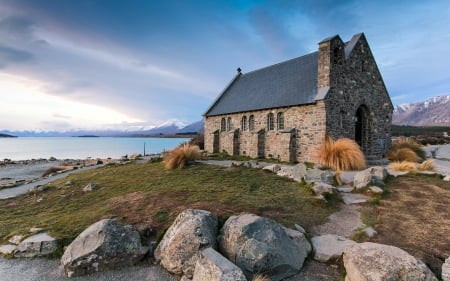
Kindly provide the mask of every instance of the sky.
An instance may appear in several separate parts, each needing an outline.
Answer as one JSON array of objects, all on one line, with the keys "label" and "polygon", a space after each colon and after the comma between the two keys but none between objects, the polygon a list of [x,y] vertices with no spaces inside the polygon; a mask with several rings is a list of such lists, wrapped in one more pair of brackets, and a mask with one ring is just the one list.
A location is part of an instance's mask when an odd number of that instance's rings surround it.
[{"label": "sky", "polygon": [[311,0],[246,1],[176,0],[155,1],[147,0],[0,0],[0,130],[19,130],[64,131],[78,129],[115,129],[128,130],[148,128],[173,119],[186,123],[197,121],[234,76],[238,66],[244,73],[316,51],[320,40],[338,34],[346,42],[355,34],[364,31],[394,105],[425,100],[431,97],[450,93],[450,2],[446,0],[421,1]]}]

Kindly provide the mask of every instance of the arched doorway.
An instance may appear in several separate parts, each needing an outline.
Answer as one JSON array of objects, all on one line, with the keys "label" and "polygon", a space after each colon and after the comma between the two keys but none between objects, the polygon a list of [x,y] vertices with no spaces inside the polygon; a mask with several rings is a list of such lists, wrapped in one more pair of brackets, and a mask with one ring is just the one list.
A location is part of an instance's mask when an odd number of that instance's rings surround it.
[{"label": "arched doorway", "polygon": [[264,158],[265,156],[265,130],[263,129],[258,132],[257,150],[257,154],[258,158]]},{"label": "arched doorway", "polygon": [[366,153],[367,155],[368,147],[368,138],[370,129],[369,126],[369,112],[368,108],[364,105],[361,105],[357,110],[355,116],[355,140],[361,148],[365,155]]},{"label": "arched doorway", "polygon": [[236,129],[233,134],[233,156],[238,156],[240,152],[240,130],[238,129]]},{"label": "arched doorway", "polygon": [[219,130],[216,130],[213,134],[213,153],[219,153],[220,151],[219,144],[220,138],[220,134]]}]

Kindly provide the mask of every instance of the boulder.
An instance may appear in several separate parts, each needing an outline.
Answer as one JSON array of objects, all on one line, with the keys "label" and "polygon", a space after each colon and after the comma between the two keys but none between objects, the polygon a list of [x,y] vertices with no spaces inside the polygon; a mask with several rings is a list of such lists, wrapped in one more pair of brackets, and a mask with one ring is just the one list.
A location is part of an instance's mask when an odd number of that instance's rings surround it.
[{"label": "boulder", "polygon": [[0,255],[8,255],[12,254],[16,251],[17,247],[16,245],[0,245]]},{"label": "boulder", "polygon": [[292,176],[294,180],[294,181],[301,182],[303,181],[307,173],[307,168],[305,164],[304,163],[300,163],[296,165],[295,165],[292,170]]},{"label": "boulder", "polygon": [[315,195],[322,195],[326,193],[331,194],[332,194],[335,192],[336,188],[333,186],[329,184],[322,182],[315,182],[313,187],[312,188],[313,191]]},{"label": "boulder", "polygon": [[206,281],[204,280],[213,281],[247,281],[247,280],[241,269],[234,264],[228,260],[215,250],[211,248],[208,248],[202,251],[202,257],[197,261],[194,272],[193,276],[192,281]]},{"label": "boulder", "polygon": [[345,186],[340,186],[342,187],[337,187],[337,191],[341,193],[350,193],[352,192],[354,188],[353,187]]},{"label": "boulder", "polygon": [[441,276],[443,281],[450,281],[450,257],[446,259],[445,262],[442,267],[442,272]]},{"label": "boulder", "polygon": [[57,250],[58,246],[57,240],[49,235],[50,234],[46,233],[40,233],[29,237],[24,240],[18,245],[17,250],[14,254],[15,257],[35,257],[44,256],[52,253]]},{"label": "boulder", "polygon": [[326,235],[318,236],[312,238],[311,243],[314,250],[314,259],[320,262],[327,262],[331,260],[336,260],[340,258],[344,252],[345,248],[351,246],[357,242],[347,239],[341,236],[330,234]]},{"label": "boulder", "polygon": [[437,279],[426,265],[421,261],[412,256],[406,252],[396,247],[368,242],[356,244],[345,249],[343,260],[347,275],[345,281],[351,281],[368,280],[375,281],[396,280],[421,281],[437,281]]},{"label": "boulder", "polygon": [[371,192],[376,194],[380,194],[383,193],[383,189],[377,186],[370,186],[368,187]]},{"label": "boulder", "polygon": [[83,231],[66,249],[61,259],[61,263],[67,276],[77,276],[99,271],[104,271],[120,267],[133,265],[142,259],[147,252],[147,247],[142,246],[139,234],[132,226],[128,225],[122,226],[116,220],[110,219],[104,219],[93,224]]},{"label": "boulder", "polygon": [[388,176],[389,175],[386,168],[382,166],[374,166],[370,168],[373,179],[376,181],[384,183],[384,182]]},{"label": "boulder", "polygon": [[9,239],[8,242],[12,244],[19,245],[22,240],[23,240],[24,236],[22,235],[15,235]]},{"label": "boulder", "polygon": [[445,181],[450,181],[450,174],[449,174],[445,175],[446,176],[442,179]]},{"label": "boulder", "polygon": [[279,171],[281,168],[281,166],[277,164],[272,164],[274,165],[270,165],[263,167],[263,170],[267,170],[275,173]]},{"label": "boulder", "polygon": [[313,169],[308,169],[306,174],[305,176],[305,180],[307,183],[318,182],[323,182],[329,184],[333,184],[334,182],[335,172],[330,170],[323,170],[315,168]]},{"label": "boulder", "polygon": [[279,171],[277,173],[278,176],[286,177],[291,178],[293,178],[294,168],[293,166],[289,166],[283,165]]},{"label": "boulder", "polygon": [[219,248],[222,254],[232,262],[242,269],[247,278],[251,279],[254,274],[263,272],[269,276],[272,280],[277,281],[294,274],[298,273],[303,265],[303,263],[311,248],[304,234],[294,230],[286,232],[285,228],[272,220],[251,214],[244,214],[237,216],[231,216],[225,223],[218,238],[219,242]]},{"label": "boulder", "polygon": [[359,171],[341,171],[339,174],[340,179],[343,184],[348,184],[353,183],[354,178],[357,172]]},{"label": "boulder", "polygon": [[371,168],[368,168],[368,169],[361,171],[357,172],[354,177],[353,184],[354,182],[354,187],[358,189],[361,188],[365,187],[372,183],[372,177]]},{"label": "boulder", "polygon": [[218,221],[217,217],[208,211],[192,209],[187,209],[178,215],[174,222],[167,231],[155,251],[155,257],[157,261],[160,261],[162,266],[170,272],[192,278],[197,260],[200,258],[202,250],[209,247],[216,249],[217,245]]},{"label": "boulder", "polygon": [[349,205],[352,204],[358,204],[367,202],[367,201],[371,198],[362,194],[347,193],[343,193],[342,192],[341,197],[345,204]]}]

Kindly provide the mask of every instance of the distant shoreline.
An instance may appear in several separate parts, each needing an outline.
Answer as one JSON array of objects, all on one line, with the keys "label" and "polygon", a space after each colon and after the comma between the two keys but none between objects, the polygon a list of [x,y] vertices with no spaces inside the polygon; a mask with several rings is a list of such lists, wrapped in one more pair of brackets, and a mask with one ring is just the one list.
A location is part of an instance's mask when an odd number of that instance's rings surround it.
[{"label": "distant shoreline", "polygon": [[10,135],[6,134],[0,133],[0,138],[17,138],[17,136]]}]

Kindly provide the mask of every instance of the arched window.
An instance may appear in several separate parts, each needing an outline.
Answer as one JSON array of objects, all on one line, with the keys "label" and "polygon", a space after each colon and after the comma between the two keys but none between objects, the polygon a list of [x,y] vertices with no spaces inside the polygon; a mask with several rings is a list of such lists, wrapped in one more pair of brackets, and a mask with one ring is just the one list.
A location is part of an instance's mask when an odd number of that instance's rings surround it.
[{"label": "arched window", "polygon": [[242,131],[246,131],[248,129],[247,124],[247,117],[245,116],[243,116],[241,120],[241,129]]},{"label": "arched window", "polygon": [[281,112],[280,111],[277,115],[277,130],[284,130],[284,114]]},{"label": "arched window", "polygon": [[254,117],[255,116],[251,115],[250,114],[248,122],[249,124],[249,130],[251,131],[255,130]]},{"label": "arched window", "polygon": [[227,122],[227,131],[231,131],[232,130],[232,126],[231,117],[228,117]]},{"label": "arched window", "polygon": [[274,130],[274,117],[273,113],[269,113],[267,116],[267,130],[269,131]]},{"label": "arched window", "polygon": [[225,118],[222,118],[221,121],[221,132],[224,132],[226,129],[226,122]]}]

